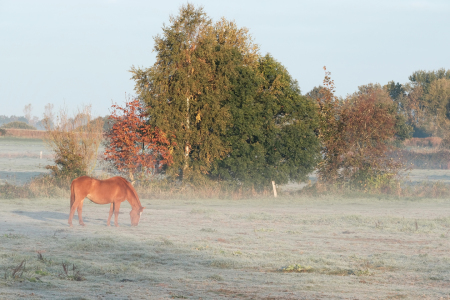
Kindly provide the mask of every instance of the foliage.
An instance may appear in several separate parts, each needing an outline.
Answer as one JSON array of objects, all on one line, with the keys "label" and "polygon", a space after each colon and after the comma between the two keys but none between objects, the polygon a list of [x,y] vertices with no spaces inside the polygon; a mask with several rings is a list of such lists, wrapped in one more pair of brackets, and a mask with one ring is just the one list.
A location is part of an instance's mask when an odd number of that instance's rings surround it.
[{"label": "foliage", "polygon": [[411,82],[403,85],[391,81],[386,86],[386,88],[394,99],[399,105],[400,110],[407,116],[408,123],[415,128],[415,137],[423,137],[432,135],[435,136],[445,137],[448,133],[450,129],[450,70],[440,69],[436,71],[415,71],[409,78]]},{"label": "foliage", "polygon": [[201,9],[196,9],[191,3],[181,7],[179,15],[170,19],[170,25],[163,27],[163,35],[155,38],[157,61],[150,69],[132,69],[136,83],[136,90],[140,98],[147,104],[151,124],[166,132],[169,139],[176,143],[173,153],[174,163],[166,172],[170,177],[197,184],[206,184],[208,178],[216,180],[231,180],[238,184],[263,186],[272,180],[282,183],[292,180],[303,180],[313,169],[319,157],[318,142],[314,132],[317,122],[313,103],[300,95],[299,87],[282,65],[269,56],[259,59],[258,50],[246,28],[238,28],[235,23],[222,19],[214,24]]},{"label": "foliage", "polygon": [[100,118],[95,122],[91,122],[91,106],[86,106],[75,114],[73,118],[70,118],[66,110],[62,108],[56,118],[56,121],[52,120],[53,115],[50,110],[46,112],[44,122],[47,133],[45,140],[48,147],[53,151],[55,159],[54,161],[56,165],[50,165],[45,167],[52,171],[52,175],[57,179],[60,186],[69,186],[71,181],[79,176],[91,174],[95,166],[97,159],[97,153],[102,137],[102,128],[103,124]]},{"label": "foliage", "polygon": [[330,77],[330,73],[326,71],[322,93],[322,98],[318,99],[320,122],[319,137],[322,141],[324,160],[319,164],[318,173],[320,182],[349,184],[353,188],[364,189],[372,180],[379,178],[394,178],[402,164],[388,158],[387,153],[391,146],[387,143],[394,138],[396,133],[396,111],[392,109],[392,101],[388,95],[380,94],[380,90],[369,85],[361,87],[358,92],[343,101],[339,101],[334,95],[334,83]]},{"label": "foliage", "polygon": [[427,113],[426,123],[425,127],[435,135],[444,136],[450,129],[450,79],[442,78],[434,81],[430,84],[427,89],[428,93],[424,94],[422,98],[422,102],[423,106]]},{"label": "foliage", "polygon": [[134,173],[140,171],[144,174],[150,172],[155,172],[159,170],[165,165],[169,165],[172,161],[171,153],[173,148],[166,136],[160,129],[147,124],[147,115],[141,106],[138,100],[127,101],[125,107],[121,107],[117,105],[112,105],[113,110],[109,118],[113,124],[110,130],[105,133],[106,140],[105,160],[110,161],[115,167],[119,171],[127,174],[132,182],[134,182]]},{"label": "foliage", "polygon": [[308,98],[301,96],[297,82],[293,80],[285,68],[268,54],[259,60],[259,65],[256,70],[250,67],[239,67],[239,75],[231,79],[232,87],[228,103],[230,110],[232,123],[223,136],[224,142],[231,145],[231,150],[227,157],[217,161],[211,173],[212,178],[228,180],[261,190],[268,186],[272,179],[280,184],[286,184],[289,180],[298,181],[307,180],[307,174],[313,171],[320,157],[320,149],[318,140],[315,133],[318,125],[317,115],[314,103]]},{"label": "foliage", "polygon": [[12,128],[17,129],[21,129],[36,130],[36,128],[35,127],[28,124],[24,122],[20,121],[12,121],[14,122],[7,123],[2,125],[1,128],[4,129]]},{"label": "foliage", "polygon": [[420,85],[424,92],[424,94],[428,94],[431,83],[437,80],[442,79],[450,79],[450,70],[446,70],[442,68],[436,71],[425,71],[423,70],[415,71],[409,78],[411,82],[418,86]]},{"label": "foliage", "polygon": [[136,90],[139,96],[147,105],[151,124],[166,133],[171,143],[176,145],[173,152],[173,164],[166,173],[173,178],[181,178],[185,181],[198,180],[208,173],[214,161],[225,157],[231,149],[221,138],[230,122],[229,108],[224,105],[231,87],[230,79],[236,71],[236,66],[244,64],[250,65],[256,62],[257,46],[253,44],[247,30],[237,28],[235,24],[224,19],[213,24],[201,8],[196,9],[191,3],[181,7],[178,16],[170,18],[170,26],[163,26],[163,35],[155,38],[155,51],[158,59],[152,67],[145,69],[132,68],[133,77],[136,82]]},{"label": "foliage", "polygon": [[26,118],[22,116],[18,116],[12,115],[13,116],[0,115],[0,125],[6,124],[14,121],[18,121],[27,123],[28,122]]}]

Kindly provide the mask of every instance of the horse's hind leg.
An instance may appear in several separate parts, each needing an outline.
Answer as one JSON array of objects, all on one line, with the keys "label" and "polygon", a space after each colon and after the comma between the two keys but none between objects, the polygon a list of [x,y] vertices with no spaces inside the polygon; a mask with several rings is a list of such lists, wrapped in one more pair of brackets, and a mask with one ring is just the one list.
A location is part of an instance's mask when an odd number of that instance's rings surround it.
[{"label": "horse's hind leg", "polygon": [[77,209],[78,213],[79,223],[81,226],[85,226],[85,225],[82,219],[82,210],[84,199],[82,199],[78,205]]},{"label": "horse's hind leg", "polygon": [[74,226],[72,224],[72,220],[74,216],[74,214],[78,204],[79,203],[75,200],[70,209],[70,211],[68,223],[70,227]]},{"label": "horse's hind leg", "polygon": [[73,226],[72,221],[76,208],[75,205],[73,205],[70,210],[70,212],[68,222],[69,226],[71,227]]},{"label": "horse's hind leg", "polygon": [[110,226],[110,222],[112,215],[114,211],[114,202],[112,202],[110,206],[109,216],[108,217],[107,222],[107,226]]}]

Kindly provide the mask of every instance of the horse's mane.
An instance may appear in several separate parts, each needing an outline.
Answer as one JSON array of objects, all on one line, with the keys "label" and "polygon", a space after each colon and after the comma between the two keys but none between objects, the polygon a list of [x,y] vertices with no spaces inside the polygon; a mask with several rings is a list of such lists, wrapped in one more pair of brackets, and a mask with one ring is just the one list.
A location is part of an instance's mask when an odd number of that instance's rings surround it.
[{"label": "horse's mane", "polygon": [[134,195],[140,207],[142,207],[141,203],[136,191],[135,190],[135,189],[129,181],[128,181],[124,178],[123,177],[119,177],[124,183],[125,181],[125,183],[132,192]]}]

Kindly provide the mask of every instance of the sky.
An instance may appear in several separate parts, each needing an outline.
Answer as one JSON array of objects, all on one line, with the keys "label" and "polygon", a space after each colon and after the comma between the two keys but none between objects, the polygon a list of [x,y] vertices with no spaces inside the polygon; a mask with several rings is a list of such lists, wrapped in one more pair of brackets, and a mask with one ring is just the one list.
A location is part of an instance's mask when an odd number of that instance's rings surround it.
[{"label": "sky", "polygon": [[[169,0],[162,1],[112,0],[0,0],[0,115],[24,115],[23,108],[31,102],[33,108],[32,115],[42,118],[46,103],[52,103],[56,109],[64,107],[71,111],[91,103],[93,115],[107,115],[113,102],[122,105],[128,95],[134,95],[134,84],[129,71],[132,66],[147,68],[155,63],[154,37],[162,32],[163,25],[168,24],[170,15],[177,15],[179,8],[187,1]],[[233,0],[221,1],[191,0],[197,6],[203,6],[206,13],[215,21],[223,17],[236,22],[238,26],[247,28],[260,48],[261,55],[269,53],[286,67],[293,78],[297,80],[303,94],[322,83],[325,65],[335,82],[337,95],[343,97],[356,91],[358,86],[370,83],[379,83],[383,85],[390,81],[405,83],[414,71],[425,70],[450,69],[450,0],[415,1],[411,0],[304,0],[279,0],[275,1],[257,0]]]}]

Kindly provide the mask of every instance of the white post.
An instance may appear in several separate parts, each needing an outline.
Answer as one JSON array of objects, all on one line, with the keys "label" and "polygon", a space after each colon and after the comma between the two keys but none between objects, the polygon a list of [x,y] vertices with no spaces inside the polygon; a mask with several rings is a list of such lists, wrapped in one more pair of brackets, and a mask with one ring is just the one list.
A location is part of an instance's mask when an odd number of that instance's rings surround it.
[{"label": "white post", "polygon": [[42,151],[40,151],[40,159],[42,159]]},{"label": "white post", "polygon": [[274,196],[275,197],[277,197],[277,193],[276,188],[275,181],[272,181],[273,190]]}]

